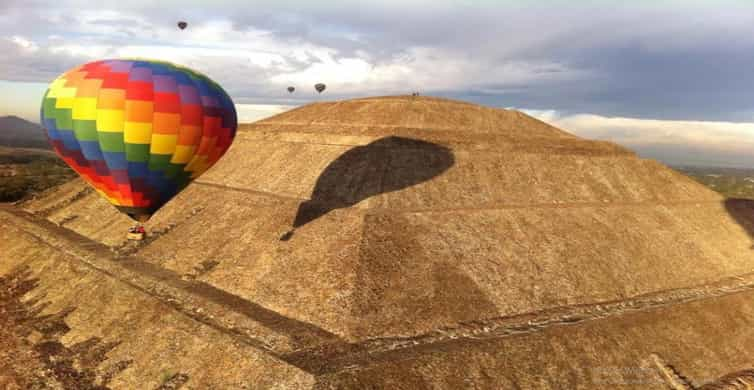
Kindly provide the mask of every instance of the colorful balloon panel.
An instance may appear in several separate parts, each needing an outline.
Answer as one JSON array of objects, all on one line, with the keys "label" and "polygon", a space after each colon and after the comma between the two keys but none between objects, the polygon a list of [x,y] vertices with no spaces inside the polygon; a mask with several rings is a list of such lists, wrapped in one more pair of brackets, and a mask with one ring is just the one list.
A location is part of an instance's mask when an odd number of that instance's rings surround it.
[{"label": "colorful balloon panel", "polygon": [[104,60],[89,63],[68,71],[52,82],[45,94],[41,110],[41,119],[51,143],[58,155],[116,207],[136,219],[143,220],[147,218],[216,162],[230,147],[237,129],[237,117],[233,101],[218,84],[202,74],[170,63],[146,60]]}]

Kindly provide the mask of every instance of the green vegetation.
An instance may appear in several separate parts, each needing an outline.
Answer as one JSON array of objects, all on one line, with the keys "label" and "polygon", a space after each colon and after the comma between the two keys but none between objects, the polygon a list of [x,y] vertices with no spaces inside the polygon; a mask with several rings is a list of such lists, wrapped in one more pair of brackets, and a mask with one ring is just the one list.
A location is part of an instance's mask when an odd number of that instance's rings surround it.
[{"label": "green vegetation", "polygon": [[708,187],[730,198],[754,199],[754,169],[732,168],[700,167],[673,167],[678,171],[687,175]]},{"label": "green vegetation", "polygon": [[0,148],[0,202],[14,202],[28,197],[32,195],[75,178],[76,174],[61,160],[53,153],[41,150],[4,148]]}]

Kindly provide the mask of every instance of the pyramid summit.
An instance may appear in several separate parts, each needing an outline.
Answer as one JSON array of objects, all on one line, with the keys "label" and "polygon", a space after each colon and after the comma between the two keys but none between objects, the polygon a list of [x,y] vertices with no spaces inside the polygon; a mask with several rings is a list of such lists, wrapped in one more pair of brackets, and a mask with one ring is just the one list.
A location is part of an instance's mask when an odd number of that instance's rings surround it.
[{"label": "pyramid summit", "polygon": [[158,384],[166,371],[187,384],[230,387],[246,382],[256,388],[463,388],[475,384],[480,388],[604,388],[606,381],[645,380],[649,387],[666,388],[667,364],[700,385],[748,368],[752,355],[740,346],[751,340],[752,300],[752,206],[749,202],[728,200],[683,175],[612,143],[582,139],[516,111],[423,96],[394,96],[309,104],[240,128],[227,155],[156,214],[146,226],[151,236],[139,247],[124,242],[129,221],[80,181],[73,181],[19,207],[0,209],[0,273],[36,281],[28,297],[49,302],[42,314],[60,314],[69,330],[58,341],[67,349],[93,337],[114,344],[97,370],[112,370],[111,387]]}]

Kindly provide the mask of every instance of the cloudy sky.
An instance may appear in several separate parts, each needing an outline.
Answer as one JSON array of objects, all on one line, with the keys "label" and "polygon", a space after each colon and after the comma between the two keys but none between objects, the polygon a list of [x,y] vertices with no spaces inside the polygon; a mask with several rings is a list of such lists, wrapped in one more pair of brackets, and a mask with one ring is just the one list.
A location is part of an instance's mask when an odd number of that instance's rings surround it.
[{"label": "cloudy sky", "polygon": [[[13,114],[34,120],[46,84],[68,68],[94,59],[138,56],[178,62],[201,71],[221,83],[239,106],[240,120],[249,121],[317,99],[311,85],[323,81],[329,86],[322,98],[335,99],[372,95],[403,94],[418,90],[425,94],[466,100],[490,106],[520,109],[581,136],[611,140],[630,147],[645,156],[676,164],[705,164],[754,167],[754,1],[736,1],[629,1],[383,0],[369,3],[343,0],[315,1],[224,1],[156,0],[83,1],[0,0],[0,115]],[[180,19],[190,24],[183,32],[175,26]],[[291,96],[284,89],[290,84],[299,89]]]}]

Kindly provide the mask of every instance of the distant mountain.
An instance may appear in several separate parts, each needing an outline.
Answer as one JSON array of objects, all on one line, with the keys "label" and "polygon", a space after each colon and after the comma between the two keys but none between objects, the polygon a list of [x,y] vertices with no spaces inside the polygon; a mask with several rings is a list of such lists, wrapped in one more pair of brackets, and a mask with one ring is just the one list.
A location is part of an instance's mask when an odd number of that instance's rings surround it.
[{"label": "distant mountain", "polygon": [[33,148],[50,149],[51,147],[48,142],[44,129],[39,125],[15,116],[4,116],[0,117],[0,146],[16,147]]}]

